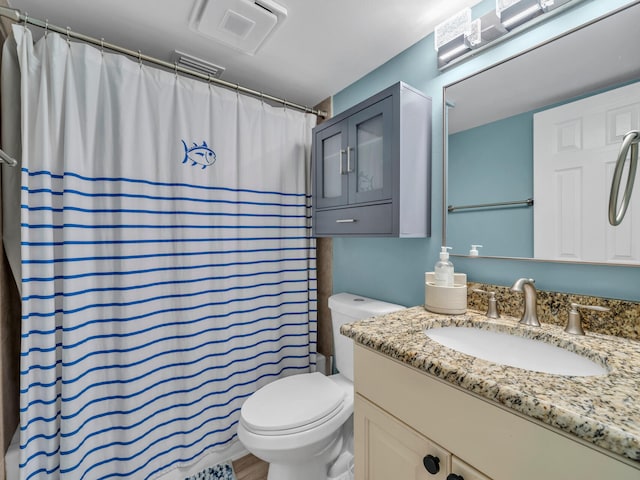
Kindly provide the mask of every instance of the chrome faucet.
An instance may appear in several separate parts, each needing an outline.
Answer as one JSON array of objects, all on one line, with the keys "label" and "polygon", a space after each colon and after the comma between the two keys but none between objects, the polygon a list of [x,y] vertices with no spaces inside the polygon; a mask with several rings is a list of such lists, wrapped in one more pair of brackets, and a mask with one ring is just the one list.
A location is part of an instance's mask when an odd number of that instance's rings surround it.
[{"label": "chrome faucet", "polygon": [[519,323],[526,325],[539,327],[540,323],[537,317],[537,295],[535,287],[535,279],[520,278],[515,282],[511,288],[511,291],[518,292],[524,292],[524,309],[523,314]]}]

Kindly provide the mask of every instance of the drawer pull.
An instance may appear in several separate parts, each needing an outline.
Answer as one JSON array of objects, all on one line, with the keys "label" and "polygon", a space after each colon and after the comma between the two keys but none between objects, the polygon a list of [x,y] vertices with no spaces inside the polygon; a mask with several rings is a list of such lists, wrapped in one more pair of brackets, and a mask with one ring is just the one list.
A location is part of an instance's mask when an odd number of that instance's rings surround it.
[{"label": "drawer pull", "polygon": [[355,223],[356,221],[357,220],[352,218],[350,219],[338,219],[337,218],[336,223],[342,224],[343,223]]},{"label": "drawer pull", "polygon": [[439,463],[440,462],[438,457],[428,454],[423,459],[423,464],[425,468],[429,473],[433,475],[437,474],[440,470]]}]

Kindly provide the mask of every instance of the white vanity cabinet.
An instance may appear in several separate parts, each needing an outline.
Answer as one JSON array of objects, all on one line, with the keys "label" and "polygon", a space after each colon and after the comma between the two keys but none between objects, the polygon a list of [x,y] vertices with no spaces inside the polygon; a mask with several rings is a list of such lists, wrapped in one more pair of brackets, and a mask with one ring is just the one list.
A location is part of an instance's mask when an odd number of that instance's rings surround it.
[{"label": "white vanity cabinet", "polygon": [[430,235],[431,99],[408,85],[400,82],[313,128],[312,180],[313,188],[312,212],[314,236],[372,236],[425,237]]},{"label": "white vanity cabinet", "polygon": [[457,457],[453,456],[451,469],[452,473],[448,476],[447,480],[492,480],[480,472]]},{"label": "white vanity cabinet", "polygon": [[446,480],[447,472],[450,461],[450,454],[445,450],[417,432],[411,429],[384,411],[360,396],[356,394],[354,410],[354,428],[358,434],[355,454],[356,462],[356,478],[360,480],[396,479],[419,480],[426,478],[427,471],[424,465],[424,459],[429,456],[434,474],[428,476],[436,480]]},{"label": "white vanity cabinet", "polygon": [[[636,480],[640,479],[640,465],[582,441],[543,424],[474,395],[469,392],[372,350],[355,344],[355,386],[356,398],[354,418],[355,438],[355,480],[409,479],[482,480],[601,480],[605,479]],[[429,473],[422,462],[428,454],[439,458],[439,471],[434,474]]]},{"label": "white vanity cabinet", "polygon": [[435,443],[398,420],[360,395],[356,395],[355,402],[354,425],[357,433],[356,454],[356,480],[382,480],[394,479],[411,480],[491,480]]}]

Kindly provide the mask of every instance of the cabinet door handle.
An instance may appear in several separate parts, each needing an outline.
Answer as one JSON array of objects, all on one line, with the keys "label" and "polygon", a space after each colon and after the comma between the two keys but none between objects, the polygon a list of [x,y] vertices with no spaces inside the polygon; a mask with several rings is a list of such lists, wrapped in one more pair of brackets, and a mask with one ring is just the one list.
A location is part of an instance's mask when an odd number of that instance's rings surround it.
[{"label": "cabinet door handle", "polygon": [[345,173],[350,173],[354,171],[351,168],[351,155],[350,153],[352,149],[351,147],[347,147],[346,151],[347,157],[347,172]]},{"label": "cabinet door handle", "polygon": [[355,223],[356,221],[357,220],[352,218],[350,219],[338,219],[337,218],[336,223],[342,224],[343,223]]},{"label": "cabinet door handle", "polygon": [[[439,463],[440,461],[438,457],[428,454],[423,459],[423,464],[425,468],[429,473],[433,475],[437,474],[440,470]],[[451,479],[446,479],[449,480]]]},{"label": "cabinet door handle", "polygon": [[[346,173],[348,173],[343,170],[343,161],[342,163],[343,156],[346,152],[348,156],[348,148],[347,150],[343,149],[340,149],[339,162],[339,175],[341,176],[345,174]],[[347,162],[349,163],[349,159]]]}]

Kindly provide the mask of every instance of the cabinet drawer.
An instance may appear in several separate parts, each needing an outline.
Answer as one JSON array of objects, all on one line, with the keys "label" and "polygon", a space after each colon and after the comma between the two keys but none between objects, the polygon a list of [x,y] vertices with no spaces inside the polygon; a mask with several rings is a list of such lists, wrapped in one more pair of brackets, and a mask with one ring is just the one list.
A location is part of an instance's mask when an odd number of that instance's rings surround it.
[{"label": "cabinet drawer", "polygon": [[313,229],[315,236],[365,235],[391,235],[393,232],[393,224],[392,203],[328,210],[316,211]]}]

